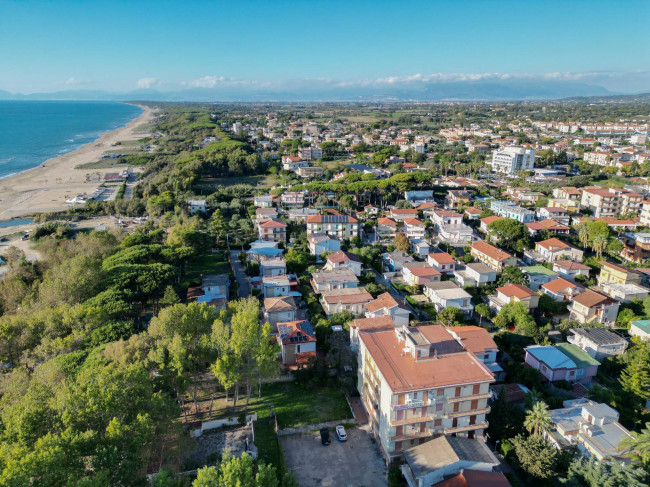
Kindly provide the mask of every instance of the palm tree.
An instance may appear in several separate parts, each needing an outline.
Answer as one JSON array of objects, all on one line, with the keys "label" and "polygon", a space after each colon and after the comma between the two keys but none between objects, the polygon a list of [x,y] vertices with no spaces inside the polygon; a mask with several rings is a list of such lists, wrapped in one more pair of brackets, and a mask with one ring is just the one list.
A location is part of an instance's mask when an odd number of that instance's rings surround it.
[{"label": "palm tree", "polygon": [[583,224],[580,225],[578,234],[579,240],[584,248],[586,248],[588,244],[589,240],[589,229],[587,225],[583,223]]},{"label": "palm tree", "polygon": [[594,237],[592,244],[593,249],[596,254],[597,258],[601,258],[603,251],[607,248],[608,239],[606,235],[599,234]]},{"label": "palm tree", "polygon": [[635,460],[641,461],[646,466],[650,465],[650,422],[645,423],[645,429],[642,429],[640,433],[636,432],[631,433],[632,436],[624,439],[621,443],[621,447],[627,449],[631,457]]},{"label": "palm tree", "polygon": [[524,423],[524,427],[535,435],[546,432],[550,429],[551,425],[553,424],[549,414],[549,410],[547,404],[542,401],[537,401],[527,413]]}]

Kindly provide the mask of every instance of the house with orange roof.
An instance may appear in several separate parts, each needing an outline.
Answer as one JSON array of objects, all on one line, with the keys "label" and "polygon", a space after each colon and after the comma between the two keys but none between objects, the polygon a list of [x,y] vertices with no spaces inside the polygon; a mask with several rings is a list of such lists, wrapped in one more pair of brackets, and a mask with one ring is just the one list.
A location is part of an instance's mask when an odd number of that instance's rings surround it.
[{"label": "house with orange roof", "polygon": [[397,301],[390,293],[383,293],[374,300],[366,304],[366,309],[365,316],[368,318],[390,317],[396,326],[407,326],[410,318],[410,312],[405,306],[401,305]]},{"label": "house with orange roof", "polygon": [[618,301],[589,289],[574,297],[572,303],[568,309],[570,315],[569,319],[577,322],[581,324],[596,324],[613,325],[617,317],[620,304]]},{"label": "house with orange roof", "polygon": [[405,235],[410,239],[421,239],[425,237],[426,231],[424,222],[416,218],[405,218],[404,221]]},{"label": "house with orange roof", "polygon": [[394,238],[398,231],[399,224],[393,219],[384,217],[377,218],[377,225],[376,229],[378,238],[383,239],[390,239]]},{"label": "house with orange roof", "polygon": [[440,272],[444,274],[453,274],[457,263],[455,259],[447,252],[428,253],[427,259],[427,263],[434,268]]},{"label": "house with orange roof", "polygon": [[373,301],[373,297],[366,291],[364,287],[358,287],[356,288],[342,288],[329,291],[324,291],[321,295],[320,301],[327,316],[346,311],[356,316],[363,316],[366,304]]},{"label": "house with orange roof", "polygon": [[477,220],[482,212],[479,208],[473,207],[468,207],[470,208],[465,209],[464,214],[471,220]]},{"label": "house with orange roof", "polygon": [[393,220],[397,222],[403,222],[407,218],[418,218],[418,210],[414,208],[412,209],[404,209],[392,208],[389,213],[389,217]]},{"label": "house with orange roof", "polygon": [[570,232],[570,227],[566,225],[559,223],[552,219],[545,219],[545,220],[527,223],[525,224],[531,236],[535,236],[542,231],[546,231],[554,235],[568,235]]},{"label": "house with orange roof", "polygon": [[569,301],[582,292],[584,292],[584,288],[574,282],[562,278],[558,278],[547,283],[541,285],[540,288],[542,292],[557,301]]},{"label": "house with orange roof", "polygon": [[402,265],[402,276],[405,282],[411,285],[420,286],[418,285],[423,285],[429,282],[436,282],[441,280],[441,273],[437,270],[424,262],[409,262]]},{"label": "house with orange roof", "polygon": [[326,263],[323,269],[332,270],[346,268],[351,269],[356,277],[361,275],[362,264],[360,259],[356,255],[346,251],[339,250],[335,252],[328,254],[326,258]]},{"label": "house with orange roof", "polygon": [[480,223],[479,228],[482,232],[487,234],[488,232],[488,225],[493,222],[500,220],[505,218],[503,217],[494,215],[492,216],[491,216],[480,219]]},{"label": "house with orange roof", "polygon": [[277,326],[278,331],[277,340],[281,347],[282,364],[286,366],[300,365],[301,366],[307,365],[309,361],[316,358],[316,336],[310,321],[303,320],[278,323]]},{"label": "house with orange roof", "polygon": [[471,244],[471,255],[476,259],[492,268],[498,272],[500,272],[507,266],[517,266],[517,259],[510,254],[482,240]]},{"label": "house with orange roof", "polygon": [[278,242],[286,242],[287,233],[286,233],[287,225],[282,221],[274,219],[266,219],[268,220],[263,220],[257,223],[258,229],[258,237],[262,240]]},{"label": "house with orange roof", "polygon": [[[551,263],[558,260],[570,260],[578,262],[582,262],[584,252],[556,238],[552,238],[535,243],[535,253],[539,254],[539,258],[543,261]],[[531,253],[532,256],[529,260],[533,263],[538,262],[538,257]],[[524,261],[526,257],[530,251],[525,253]]]},{"label": "house with orange roof", "polygon": [[539,295],[535,293],[527,287],[520,284],[514,284],[510,283],[496,289],[497,294],[488,296],[489,305],[496,313],[500,312],[503,306],[511,303],[520,302],[530,311],[538,307],[539,301]]},{"label": "house with orange roof", "polygon": [[368,414],[373,434],[377,438],[382,454],[388,463],[399,460],[404,450],[413,445],[432,440],[442,435],[469,438],[481,438],[487,425],[486,414],[490,411],[487,402],[491,396],[489,387],[494,381],[493,375],[484,363],[454,338],[443,325],[429,325],[388,330],[361,332],[359,336],[359,352],[358,387],[362,402]]}]

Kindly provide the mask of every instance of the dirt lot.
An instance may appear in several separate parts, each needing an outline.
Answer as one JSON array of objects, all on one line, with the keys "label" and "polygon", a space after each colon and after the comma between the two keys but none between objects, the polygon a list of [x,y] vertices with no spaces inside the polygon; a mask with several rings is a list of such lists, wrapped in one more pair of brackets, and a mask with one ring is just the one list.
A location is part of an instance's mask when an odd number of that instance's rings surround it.
[{"label": "dirt lot", "polygon": [[327,446],[321,445],[319,431],[314,432],[281,437],[280,440],[287,468],[295,474],[299,485],[303,487],[371,487],[387,485],[387,469],[379,450],[378,444],[373,443],[367,426],[347,429],[348,441],[343,443],[337,440],[334,431],[330,429],[331,444]]}]

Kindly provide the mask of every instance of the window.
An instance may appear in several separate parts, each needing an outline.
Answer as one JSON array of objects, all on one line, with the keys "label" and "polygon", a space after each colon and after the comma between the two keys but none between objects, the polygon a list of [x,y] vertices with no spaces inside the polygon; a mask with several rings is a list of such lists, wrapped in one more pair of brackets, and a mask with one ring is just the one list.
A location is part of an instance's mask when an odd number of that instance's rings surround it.
[{"label": "window", "polygon": [[443,404],[436,404],[436,411],[439,412],[443,410]]},{"label": "window", "polygon": [[296,345],[296,353],[300,353],[300,345]]},{"label": "window", "polygon": [[480,393],[480,384],[475,384],[473,387],[473,394],[475,395]]},{"label": "window", "polygon": [[437,419],[435,420],[434,421],[434,426],[437,427],[441,426],[442,424],[442,419]]}]

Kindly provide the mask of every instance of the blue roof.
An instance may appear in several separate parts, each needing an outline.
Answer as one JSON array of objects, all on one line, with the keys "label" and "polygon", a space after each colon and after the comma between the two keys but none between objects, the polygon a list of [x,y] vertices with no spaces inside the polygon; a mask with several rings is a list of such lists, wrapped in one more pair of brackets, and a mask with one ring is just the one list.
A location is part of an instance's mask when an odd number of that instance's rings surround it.
[{"label": "blue roof", "polygon": [[266,248],[262,248],[252,249],[245,252],[249,254],[254,254],[264,256],[273,256],[282,254],[283,250],[281,249],[268,247]]},{"label": "blue roof", "polygon": [[542,346],[536,345],[527,347],[525,350],[539,361],[543,362],[551,368],[553,369],[566,368],[577,368],[576,363],[554,346]]}]

